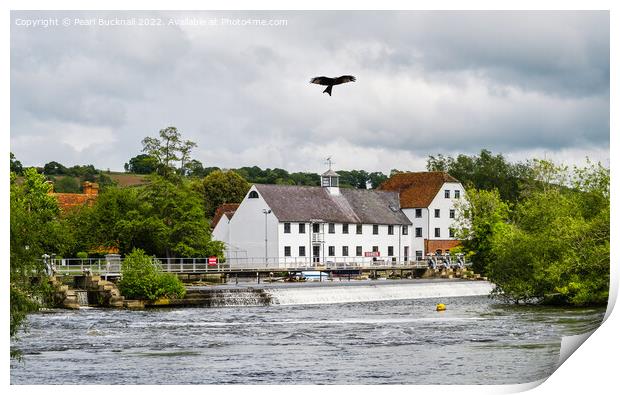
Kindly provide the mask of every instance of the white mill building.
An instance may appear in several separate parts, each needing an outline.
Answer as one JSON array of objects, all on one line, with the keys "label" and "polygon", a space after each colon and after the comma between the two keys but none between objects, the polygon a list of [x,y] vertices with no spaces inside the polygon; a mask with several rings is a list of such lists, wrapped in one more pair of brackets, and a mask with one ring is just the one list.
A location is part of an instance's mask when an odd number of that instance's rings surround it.
[{"label": "white mill building", "polygon": [[[321,176],[321,187],[254,184],[235,211],[229,204],[214,219],[213,238],[226,243],[226,261],[235,266],[254,266],[267,262],[269,266],[289,267],[301,264],[319,263],[324,264],[369,263],[376,261],[401,263],[422,258],[427,249],[446,241],[455,246],[457,242],[449,233],[454,193],[449,200],[435,199],[440,193],[439,189],[418,218],[418,207],[411,207],[410,203],[423,204],[428,198],[417,201],[406,200],[408,208],[400,207],[404,196],[409,196],[389,180],[378,190],[339,188],[339,175],[331,169]],[[462,196],[462,186],[450,177],[447,182],[453,190]],[[403,173],[408,174],[436,174],[440,190],[444,186],[444,173]],[[445,219],[434,218],[436,207],[445,211]],[[425,196],[431,193],[428,183],[424,186]],[[408,179],[407,191],[416,188]],[[441,225],[445,233],[434,231]],[[431,246],[429,239],[440,243]]]}]

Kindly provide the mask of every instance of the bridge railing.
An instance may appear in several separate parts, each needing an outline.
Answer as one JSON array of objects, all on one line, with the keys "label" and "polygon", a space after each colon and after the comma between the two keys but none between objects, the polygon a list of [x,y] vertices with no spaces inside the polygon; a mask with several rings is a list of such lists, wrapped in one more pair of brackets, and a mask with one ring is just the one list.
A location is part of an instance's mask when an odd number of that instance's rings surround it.
[{"label": "bridge railing", "polygon": [[[237,258],[225,262],[213,261],[206,257],[199,257],[195,258],[154,258],[164,272],[179,273],[217,273],[243,270],[248,271],[256,270],[291,271],[342,270],[405,268],[415,268],[422,269],[430,266],[428,259],[420,260],[399,261],[390,259],[361,257],[330,257],[324,261],[314,262],[312,258],[263,258]],[[78,275],[87,271],[93,274],[120,274],[124,258],[111,259],[101,258],[69,258],[50,260],[52,266],[58,274]],[[441,257],[435,257],[436,267],[445,267]],[[454,267],[458,266],[456,259],[450,261],[449,266]],[[470,266],[471,262],[464,262],[464,266]]]}]

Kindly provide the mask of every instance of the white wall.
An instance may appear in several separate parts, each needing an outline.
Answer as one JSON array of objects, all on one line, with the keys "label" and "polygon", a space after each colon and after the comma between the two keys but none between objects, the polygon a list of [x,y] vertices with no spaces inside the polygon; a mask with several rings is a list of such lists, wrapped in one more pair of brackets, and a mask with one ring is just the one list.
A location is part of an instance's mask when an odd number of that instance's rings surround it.
[{"label": "white wall", "polygon": [[229,223],[230,221],[224,213],[216,225],[212,232],[212,239],[224,242],[228,244],[230,243],[229,238]]},{"label": "white wall", "polygon": [[[229,244],[246,252],[248,258],[252,258],[256,261],[262,259],[264,262],[265,252],[265,216],[263,209],[270,209],[264,200],[254,186],[252,186],[250,190],[241,203],[229,223]],[[278,221],[273,212],[267,215],[267,225],[268,257],[276,257],[278,253]],[[260,196],[257,198],[248,198],[250,191],[257,191]]]},{"label": "white wall", "polygon": [[[428,233],[430,240],[454,240],[454,237],[449,237],[449,228],[455,225],[456,219],[449,218],[449,213],[450,209],[456,210],[455,202],[464,198],[465,191],[460,183],[444,183],[442,187],[429,206],[429,215],[430,217]],[[460,190],[460,199],[454,199],[454,190]],[[434,213],[435,209],[440,209],[440,218],[435,218]],[[440,228],[440,237],[435,237],[435,228]],[[445,190],[450,190],[450,198],[445,198],[444,193]]]},{"label": "white wall", "polygon": [[[414,257],[416,256],[415,251],[422,251],[423,256],[425,254],[424,247],[424,241],[428,236],[428,223],[429,217],[427,208],[421,208],[422,213],[422,217],[416,219],[415,213],[416,209],[412,208],[408,208],[402,210],[407,217],[412,223],[409,236],[411,245],[411,256]],[[416,237],[416,228],[422,228],[422,237]]]},{"label": "white wall", "polygon": [[[456,219],[451,219],[449,216],[451,208],[455,210],[455,216],[457,215],[455,203],[465,199],[465,191],[463,187],[460,183],[449,182],[444,184],[427,208],[422,208],[422,218],[416,218],[415,214],[416,208],[407,208],[402,210],[409,220],[413,223],[412,228],[410,233],[412,249],[411,255],[415,257],[415,251],[423,251],[424,255],[428,252],[424,250],[424,240],[454,240],[454,237],[449,237],[449,228],[454,226]],[[422,228],[422,237],[416,237],[415,229],[419,227]],[[435,209],[440,209],[440,217],[435,219],[434,215]],[[454,190],[460,191],[460,199],[455,199]],[[435,237],[435,228],[440,228],[440,237]],[[450,198],[445,198],[445,190],[450,190]]]},{"label": "white wall", "polygon": [[[409,257],[413,256],[412,248],[410,243],[411,227],[410,225],[408,235],[401,235],[401,225],[394,225],[394,235],[388,235],[388,225],[379,225],[379,235],[373,235],[373,224],[362,224],[362,235],[356,234],[356,224],[349,224],[349,234],[343,234],[343,224],[335,223],[335,233],[329,233],[329,223],[320,223],[320,236],[324,242],[320,244],[321,248],[320,255],[320,262],[370,262],[373,258],[364,258],[364,252],[371,252],[373,246],[379,247],[380,256],[378,259],[390,259],[394,256],[397,261],[402,261],[404,254],[404,247],[409,245]],[[299,234],[299,223],[291,222],[291,234],[284,233],[284,223],[280,223],[279,228],[279,252],[281,260],[285,258],[284,254],[285,246],[291,246],[291,257],[286,257],[286,261],[297,262],[305,259],[299,256],[299,246],[306,246],[306,259],[311,262],[312,252],[312,227],[310,223],[306,223],[306,234]],[[362,257],[356,256],[356,246],[362,246]],[[342,249],[343,245],[348,247],[348,256],[344,258]],[[329,246],[335,247],[335,256],[329,256]],[[393,254],[388,257],[388,246],[393,246]]]}]

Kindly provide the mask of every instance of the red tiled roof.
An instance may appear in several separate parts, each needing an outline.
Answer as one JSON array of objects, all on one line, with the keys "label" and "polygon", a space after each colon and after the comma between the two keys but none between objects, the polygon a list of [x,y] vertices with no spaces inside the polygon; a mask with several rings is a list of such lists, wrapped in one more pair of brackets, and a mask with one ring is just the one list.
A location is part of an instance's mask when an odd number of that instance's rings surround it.
[{"label": "red tiled roof", "polygon": [[92,205],[96,199],[98,195],[90,194],[61,193],[52,193],[52,196],[56,197],[58,201],[59,207],[61,211],[65,212],[72,209],[76,207],[80,207],[86,205]]},{"label": "red tiled roof", "polygon": [[394,175],[384,182],[379,188],[381,190],[394,191],[399,193],[400,197],[400,204],[401,208],[421,208],[428,207],[439,191],[445,182],[453,182],[457,183],[460,182],[446,172],[409,172],[407,173],[399,173]]},{"label": "red tiled roof", "polygon": [[217,208],[212,221],[211,226],[213,230],[224,214],[230,220],[234,214],[239,205],[238,203],[224,203]]},{"label": "red tiled roof", "polygon": [[56,197],[58,202],[59,207],[62,212],[66,212],[76,207],[80,207],[86,205],[92,206],[97,198],[99,189],[99,184],[87,181],[82,184],[84,193],[61,193],[53,192],[53,183],[50,181],[46,181],[52,185],[51,193],[50,191],[49,194]]}]

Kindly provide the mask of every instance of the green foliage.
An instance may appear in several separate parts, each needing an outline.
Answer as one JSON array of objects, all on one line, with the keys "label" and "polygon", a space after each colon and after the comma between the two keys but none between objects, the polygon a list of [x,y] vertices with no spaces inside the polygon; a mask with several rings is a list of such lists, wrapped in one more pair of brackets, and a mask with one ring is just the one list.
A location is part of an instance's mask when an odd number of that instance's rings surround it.
[{"label": "green foliage", "polygon": [[250,184],[241,176],[233,171],[224,172],[219,170],[211,173],[203,179],[197,182],[193,183],[192,187],[202,198],[205,213],[209,218],[213,217],[217,207],[224,203],[240,203],[250,188]]},{"label": "green foliage", "polygon": [[55,181],[54,188],[55,192],[64,193],[80,193],[81,190],[79,181],[75,178],[71,176],[63,176]]},{"label": "green foliage", "polygon": [[88,257],[88,253],[83,251],[81,251],[76,253],[76,257],[79,259],[87,259]]},{"label": "green foliage", "polygon": [[[165,177],[175,174],[185,175],[187,171],[186,166],[191,160],[190,156],[192,149],[198,145],[195,142],[188,140],[182,142],[180,133],[176,127],[171,126],[159,131],[159,138],[153,137],[145,137],[142,141],[143,149],[141,150],[150,157],[155,159],[157,165],[156,168],[158,174]],[[176,169],[176,162],[180,162],[180,167]]]},{"label": "green foliage", "polygon": [[10,172],[17,174],[15,175],[20,175],[22,174],[23,168],[22,163],[18,160],[17,160],[15,156],[11,151],[10,153]]},{"label": "green foliage", "polygon": [[[290,173],[283,169],[276,168],[272,169],[268,168],[263,170],[257,166],[251,167],[243,167],[231,170],[242,176],[245,180],[251,184],[272,184],[295,185],[320,186],[320,175],[315,173],[300,172]],[[339,170],[340,180],[341,187],[349,187],[366,189],[368,183],[372,188],[376,188],[388,178],[386,175],[380,172],[369,172],[362,170]]]},{"label": "green foliage", "polygon": [[157,262],[152,258],[145,254],[144,250],[136,249],[124,258],[121,271],[122,276],[118,284],[120,290],[125,298],[132,299],[143,299],[154,300],[161,297],[176,298],[183,298],[186,292],[184,284],[180,281],[176,275],[169,273],[164,273]]},{"label": "green foliage", "polygon": [[158,160],[154,157],[150,155],[144,154],[140,154],[128,160],[130,161],[125,164],[125,171],[138,174],[149,174],[153,173],[157,170],[158,164]]},{"label": "green foliage", "polygon": [[92,250],[98,247],[117,247],[122,254],[127,254],[135,248],[139,248],[152,255],[169,257],[180,256],[223,256],[223,243],[211,240],[210,227],[205,215],[200,195],[191,189],[188,181],[180,180],[176,182],[153,175],[149,184],[139,188],[110,188],[102,193],[92,207],[85,207],[73,214],[70,219],[75,229],[82,229],[77,238],[75,248],[81,250]]},{"label": "green foliage", "polygon": [[347,187],[351,187],[355,188],[366,189],[369,183],[372,188],[376,188],[387,179],[387,176],[380,172],[375,172],[369,173],[363,170],[353,170],[349,171],[341,170],[337,172],[340,176],[340,186]]},{"label": "green foliage", "polygon": [[609,288],[610,238],[609,170],[598,165],[574,170],[572,182],[566,169],[541,161],[534,167],[538,189],[530,189],[524,198],[515,205],[510,223],[503,223],[492,230],[490,238],[493,259],[489,261],[487,267],[489,279],[497,285],[497,293],[503,297],[514,302],[542,301],[575,305],[603,304],[607,302]]},{"label": "green foliage", "polygon": [[45,253],[53,253],[62,254],[70,247],[71,241],[68,235],[66,224],[59,219],[59,211],[56,199],[48,193],[51,189],[51,185],[47,183],[44,176],[40,174],[33,168],[28,168],[23,171],[24,177],[22,184],[15,183],[16,174],[11,172],[10,195],[10,333],[12,338],[24,324],[28,313],[36,311],[48,293],[48,288],[43,281],[35,281],[45,276],[45,267],[40,257]]},{"label": "green foliage", "polygon": [[486,274],[487,267],[495,258],[492,250],[491,239],[497,228],[508,220],[510,212],[508,204],[502,201],[497,190],[488,191],[484,190],[469,189],[466,195],[467,199],[460,202],[457,206],[457,223],[456,236],[461,239],[464,252],[468,255],[472,262],[474,271],[483,275]]},{"label": "green foliage", "polygon": [[43,170],[44,174],[49,175],[62,175],[66,174],[67,170],[66,167],[59,163],[55,161],[53,161],[44,165]]},{"label": "green foliage", "polygon": [[489,150],[482,150],[478,156],[459,155],[455,158],[441,155],[431,156],[427,159],[427,171],[442,171],[447,172],[458,180],[469,189],[488,190],[497,189],[503,201],[515,202],[519,199],[523,181],[531,178],[531,165],[519,163],[515,164],[507,162],[502,155],[493,155]]}]

